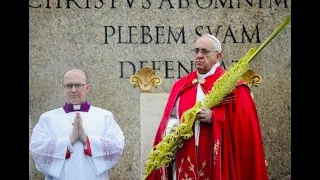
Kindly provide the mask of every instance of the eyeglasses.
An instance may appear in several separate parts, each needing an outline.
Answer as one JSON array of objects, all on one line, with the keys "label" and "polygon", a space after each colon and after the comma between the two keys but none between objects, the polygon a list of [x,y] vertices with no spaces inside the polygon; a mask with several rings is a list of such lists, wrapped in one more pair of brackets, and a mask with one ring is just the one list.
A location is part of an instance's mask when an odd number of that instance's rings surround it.
[{"label": "eyeglasses", "polygon": [[84,87],[84,85],[87,85],[85,84],[80,83],[77,83],[73,84],[64,84],[63,87],[64,89],[69,90],[71,90],[74,86],[76,89],[80,89]]},{"label": "eyeglasses", "polygon": [[197,55],[200,51],[203,55],[207,55],[212,52],[219,52],[217,51],[211,51],[206,49],[202,49],[196,48],[192,50],[194,54],[195,55]]}]

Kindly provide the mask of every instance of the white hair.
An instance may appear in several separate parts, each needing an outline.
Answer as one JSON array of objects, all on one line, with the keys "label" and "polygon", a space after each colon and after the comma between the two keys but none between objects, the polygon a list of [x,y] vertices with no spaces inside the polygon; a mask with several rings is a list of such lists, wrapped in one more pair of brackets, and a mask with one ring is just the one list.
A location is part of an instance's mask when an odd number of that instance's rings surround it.
[{"label": "white hair", "polygon": [[222,51],[222,47],[220,41],[214,36],[210,34],[203,34],[202,37],[206,36],[212,39],[214,42],[213,44],[215,48],[218,52],[221,52]]}]

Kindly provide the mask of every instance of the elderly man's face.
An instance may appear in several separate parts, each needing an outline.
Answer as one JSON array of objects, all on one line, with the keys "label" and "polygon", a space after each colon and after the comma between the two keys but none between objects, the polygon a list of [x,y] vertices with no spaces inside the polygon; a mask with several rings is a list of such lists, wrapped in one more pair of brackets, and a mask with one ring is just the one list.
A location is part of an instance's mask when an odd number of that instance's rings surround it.
[{"label": "elderly man's face", "polygon": [[197,70],[200,74],[204,74],[210,71],[214,64],[218,62],[221,56],[221,52],[220,54],[215,48],[214,50],[213,41],[211,38],[207,37],[199,37],[195,43],[195,47],[194,52],[195,50],[195,56],[194,60],[195,66]]},{"label": "elderly man's face", "polygon": [[71,104],[76,104],[74,105],[80,104],[86,101],[86,96],[90,89],[90,85],[88,84],[87,84],[85,75],[82,71],[78,70],[69,70],[65,75],[63,80],[64,94],[67,102]]}]

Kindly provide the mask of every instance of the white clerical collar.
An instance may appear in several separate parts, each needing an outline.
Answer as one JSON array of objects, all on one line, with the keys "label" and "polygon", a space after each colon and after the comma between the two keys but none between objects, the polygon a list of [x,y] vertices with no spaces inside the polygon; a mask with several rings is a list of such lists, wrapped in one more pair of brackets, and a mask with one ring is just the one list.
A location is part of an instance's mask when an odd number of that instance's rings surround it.
[{"label": "white clerical collar", "polygon": [[80,110],[81,106],[82,105],[73,105],[74,110]]},{"label": "white clerical collar", "polygon": [[198,73],[197,71],[198,79],[202,79],[201,80],[213,74],[215,74],[213,73],[217,70],[216,69],[220,64],[218,61],[211,69],[210,71],[205,74],[199,74],[199,71]]}]

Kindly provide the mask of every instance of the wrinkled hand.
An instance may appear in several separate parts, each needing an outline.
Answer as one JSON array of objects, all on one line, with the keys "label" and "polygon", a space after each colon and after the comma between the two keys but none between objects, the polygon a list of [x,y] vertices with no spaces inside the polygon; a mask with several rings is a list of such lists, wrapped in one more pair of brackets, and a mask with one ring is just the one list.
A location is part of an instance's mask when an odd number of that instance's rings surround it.
[{"label": "wrinkled hand", "polygon": [[70,141],[72,145],[77,141],[78,141],[79,137],[79,122],[80,122],[76,114],[76,116],[73,123],[72,124],[73,127],[72,132],[70,136]]},{"label": "wrinkled hand", "polygon": [[86,144],[86,140],[87,136],[84,130],[82,122],[82,119],[79,113],[79,130],[78,128],[79,132],[79,140],[84,144]]},{"label": "wrinkled hand", "polygon": [[197,118],[200,122],[211,123],[212,123],[212,114],[211,110],[205,107],[202,107],[200,112],[198,112],[197,117]]}]

